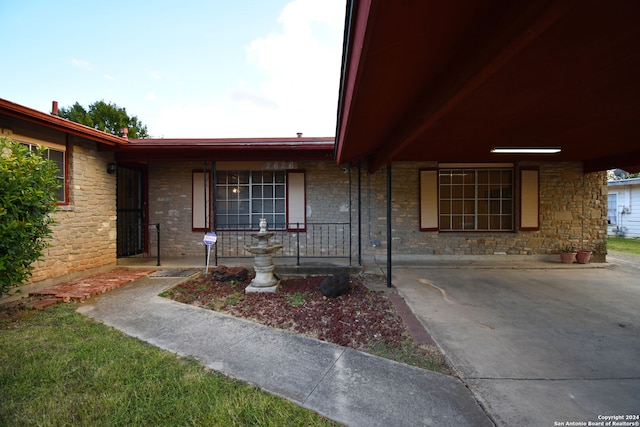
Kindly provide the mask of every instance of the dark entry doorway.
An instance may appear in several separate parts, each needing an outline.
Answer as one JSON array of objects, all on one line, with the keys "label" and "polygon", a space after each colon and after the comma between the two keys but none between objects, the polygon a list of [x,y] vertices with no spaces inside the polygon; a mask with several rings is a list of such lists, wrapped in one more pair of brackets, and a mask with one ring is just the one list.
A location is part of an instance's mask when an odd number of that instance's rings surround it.
[{"label": "dark entry doorway", "polygon": [[147,232],[145,210],[145,170],[118,165],[117,170],[117,257],[124,257],[144,253],[147,239]]}]

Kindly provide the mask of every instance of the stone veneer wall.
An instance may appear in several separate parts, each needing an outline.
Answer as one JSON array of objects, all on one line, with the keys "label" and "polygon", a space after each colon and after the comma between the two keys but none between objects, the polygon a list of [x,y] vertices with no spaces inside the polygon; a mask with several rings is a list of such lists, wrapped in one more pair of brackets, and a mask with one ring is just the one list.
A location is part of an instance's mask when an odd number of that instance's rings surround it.
[{"label": "stone veneer wall", "polygon": [[[419,168],[437,167],[437,163],[402,162],[392,164],[392,241],[394,254],[421,255],[545,255],[556,254],[565,245],[594,250],[594,261],[603,261],[606,251],[607,190],[605,173],[583,174],[581,164],[574,162],[523,163],[519,166],[537,166],[540,170],[540,229],[535,231],[495,232],[420,232],[419,227]],[[191,232],[191,170],[202,170],[202,164],[195,162],[179,164],[158,163],[149,165],[149,223],[161,223],[162,236],[162,256],[205,256],[201,232]],[[296,162],[295,168],[306,172],[307,223],[348,222],[351,216],[352,225],[353,255],[357,258],[358,185],[357,168],[340,167],[331,162]],[[361,170],[361,232],[363,255],[386,255],[387,206],[386,173],[385,168],[369,176],[365,165]],[[519,193],[515,190],[516,227],[519,219]],[[151,251],[156,247],[152,233]],[[351,204],[349,199],[351,180]]]},{"label": "stone veneer wall", "polygon": [[[604,261],[606,252],[607,192],[605,172],[583,174],[581,163],[571,162],[523,163],[518,166],[537,166],[540,170],[540,228],[536,231],[495,232],[419,232],[419,168],[437,167],[437,163],[402,162],[392,164],[392,249],[394,254],[429,255],[548,255],[558,253],[563,246],[569,245],[577,249],[594,250],[594,261]],[[387,239],[386,234],[386,169],[369,176],[364,170],[362,175],[363,253],[368,256],[386,254]],[[516,228],[519,220],[519,192],[515,190]]]},{"label": "stone veneer wall", "polygon": [[95,143],[71,137],[67,148],[68,164],[69,204],[59,207],[54,217],[57,223],[52,228],[53,232],[50,247],[44,250],[44,258],[36,263],[30,282],[34,282],[68,276],[84,271],[116,264],[116,176],[107,174],[107,164],[113,160],[113,153],[97,151]]}]

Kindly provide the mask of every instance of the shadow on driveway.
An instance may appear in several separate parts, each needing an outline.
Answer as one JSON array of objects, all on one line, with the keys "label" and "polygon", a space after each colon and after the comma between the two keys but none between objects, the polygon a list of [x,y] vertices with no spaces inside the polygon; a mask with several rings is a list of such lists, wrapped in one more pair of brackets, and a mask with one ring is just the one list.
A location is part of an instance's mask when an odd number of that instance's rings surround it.
[{"label": "shadow on driveway", "polygon": [[572,268],[556,269],[534,268],[476,269],[397,267],[393,273],[393,282],[409,306],[439,345],[461,377],[499,426],[553,426],[555,422],[597,422],[610,415],[639,415],[640,408],[640,256],[635,261],[610,256],[610,264],[603,268]]}]

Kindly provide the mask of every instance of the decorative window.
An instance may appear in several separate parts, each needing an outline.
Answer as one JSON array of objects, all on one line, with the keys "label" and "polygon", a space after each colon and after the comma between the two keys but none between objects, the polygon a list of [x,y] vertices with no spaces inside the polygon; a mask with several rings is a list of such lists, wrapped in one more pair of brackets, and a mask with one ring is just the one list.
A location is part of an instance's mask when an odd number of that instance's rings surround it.
[{"label": "decorative window", "polygon": [[[47,149],[41,153],[48,160],[53,161],[56,165],[58,170],[57,179],[59,183],[59,187],[57,191],[57,204],[67,204],[66,191],[66,147],[56,144],[55,147],[44,144],[42,145]],[[39,144],[36,144],[21,142],[28,147],[30,151],[35,151]]]},{"label": "decorative window", "polygon": [[217,171],[215,194],[215,216],[217,229],[258,229],[260,218],[266,218],[269,229],[287,229],[286,204],[286,197],[287,189],[286,185],[287,171],[283,170],[260,170],[256,171],[236,170]]},{"label": "decorative window", "polygon": [[513,170],[500,168],[472,169],[452,168],[438,170],[438,214],[440,231],[512,231],[514,227],[513,222]]}]

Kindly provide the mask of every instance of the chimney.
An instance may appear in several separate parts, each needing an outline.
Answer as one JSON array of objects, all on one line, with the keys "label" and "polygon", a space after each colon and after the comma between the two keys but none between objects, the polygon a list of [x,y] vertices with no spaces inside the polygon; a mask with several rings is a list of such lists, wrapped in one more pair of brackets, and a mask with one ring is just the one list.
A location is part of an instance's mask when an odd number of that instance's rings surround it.
[{"label": "chimney", "polygon": [[120,129],[122,137],[128,139],[128,128],[124,127]]},{"label": "chimney", "polygon": [[58,116],[58,102],[56,101],[52,101],[52,109],[51,114],[57,116]]},{"label": "chimney", "polygon": [[303,133],[301,132],[297,132],[297,137],[300,138],[302,137]]}]

